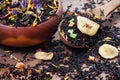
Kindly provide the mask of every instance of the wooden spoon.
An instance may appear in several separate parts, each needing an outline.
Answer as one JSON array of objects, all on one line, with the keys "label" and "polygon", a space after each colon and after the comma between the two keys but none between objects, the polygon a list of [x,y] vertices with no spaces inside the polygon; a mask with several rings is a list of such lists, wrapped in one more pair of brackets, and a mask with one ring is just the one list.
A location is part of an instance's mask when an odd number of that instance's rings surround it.
[{"label": "wooden spoon", "polygon": [[[102,6],[99,6],[91,10],[91,13],[95,15],[95,17],[99,18],[99,19],[103,20],[113,11],[120,6],[120,0],[113,0],[108,3]],[[85,48],[89,46],[82,45],[76,46],[70,43],[69,42],[60,31],[60,25],[62,24],[62,20],[58,28],[58,32],[60,36],[60,39],[67,45],[71,47],[78,48]],[[64,20],[63,19],[63,21],[64,21]]]}]

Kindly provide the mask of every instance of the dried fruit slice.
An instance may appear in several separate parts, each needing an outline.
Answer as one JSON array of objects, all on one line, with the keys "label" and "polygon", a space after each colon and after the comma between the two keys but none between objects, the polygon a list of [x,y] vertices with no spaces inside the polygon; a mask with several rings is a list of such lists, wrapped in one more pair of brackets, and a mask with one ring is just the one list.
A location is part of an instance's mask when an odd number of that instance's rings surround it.
[{"label": "dried fruit slice", "polygon": [[51,60],[53,57],[53,53],[51,52],[46,52],[38,51],[40,52],[36,52],[34,55],[34,56],[36,59],[47,60]]},{"label": "dried fruit slice", "polygon": [[93,21],[81,16],[77,16],[77,27],[82,33],[90,36],[94,36],[97,32],[100,26],[100,25],[96,23]]},{"label": "dried fruit slice", "polygon": [[119,52],[117,48],[109,44],[102,44],[104,45],[100,46],[99,51],[99,53],[103,58],[110,59],[117,57]]}]

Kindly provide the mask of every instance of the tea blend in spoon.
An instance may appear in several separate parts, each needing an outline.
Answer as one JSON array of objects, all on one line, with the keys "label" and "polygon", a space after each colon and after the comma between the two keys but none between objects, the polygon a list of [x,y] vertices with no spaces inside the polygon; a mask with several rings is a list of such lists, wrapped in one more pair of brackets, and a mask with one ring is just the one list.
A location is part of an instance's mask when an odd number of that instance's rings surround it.
[{"label": "tea blend in spoon", "polygon": [[[78,12],[73,12],[67,11],[65,15],[64,15],[65,17],[61,23],[60,24],[58,30],[59,33],[62,41],[66,43],[67,43],[67,45],[78,48],[85,48],[85,47],[87,48],[91,47],[97,43],[97,41],[98,41],[105,37],[106,35],[106,29],[109,30],[109,27],[104,27],[99,24],[102,22],[96,19],[96,23],[95,21],[94,23],[95,19],[90,18],[92,19],[90,20],[86,18],[81,16],[85,16],[85,15]],[[94,21],[92,21],[93,19]]]}]

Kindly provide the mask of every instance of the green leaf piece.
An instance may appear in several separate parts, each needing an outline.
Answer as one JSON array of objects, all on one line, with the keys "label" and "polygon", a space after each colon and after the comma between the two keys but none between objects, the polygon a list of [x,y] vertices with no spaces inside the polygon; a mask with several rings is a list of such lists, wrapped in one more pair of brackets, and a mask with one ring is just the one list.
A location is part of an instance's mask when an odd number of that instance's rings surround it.
[{"label": "green leaf piece", "polygon": [[71,34],[69,36],[74,39],[77,37],[77,34],[73,33],[75,31],[73,29],[69,29],[68,32]]},{"label": "green leaf piece", "polygon": [[74,18],[73,18],[68,22],[74,22]]}]

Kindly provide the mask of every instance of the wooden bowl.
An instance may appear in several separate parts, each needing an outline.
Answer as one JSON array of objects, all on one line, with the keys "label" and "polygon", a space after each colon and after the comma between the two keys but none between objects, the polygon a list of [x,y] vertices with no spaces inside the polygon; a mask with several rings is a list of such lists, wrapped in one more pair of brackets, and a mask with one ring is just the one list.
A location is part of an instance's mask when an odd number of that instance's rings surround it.
[{"label": "wooden bowl", "polygon": [[15,28],[17,27],[11,27],[7,25],[0,24],[0,44],[2,44],[7,46],[16,47],[27,47],[36,45],[42,43],[50,38],[57,30],[61,17],[62,17],[63,9],[62,5],[61,0],[58,0],[58,8],[56,12],[56,15],[52,17],[48,20],[39,24],[36,26],[19,27]]}]

